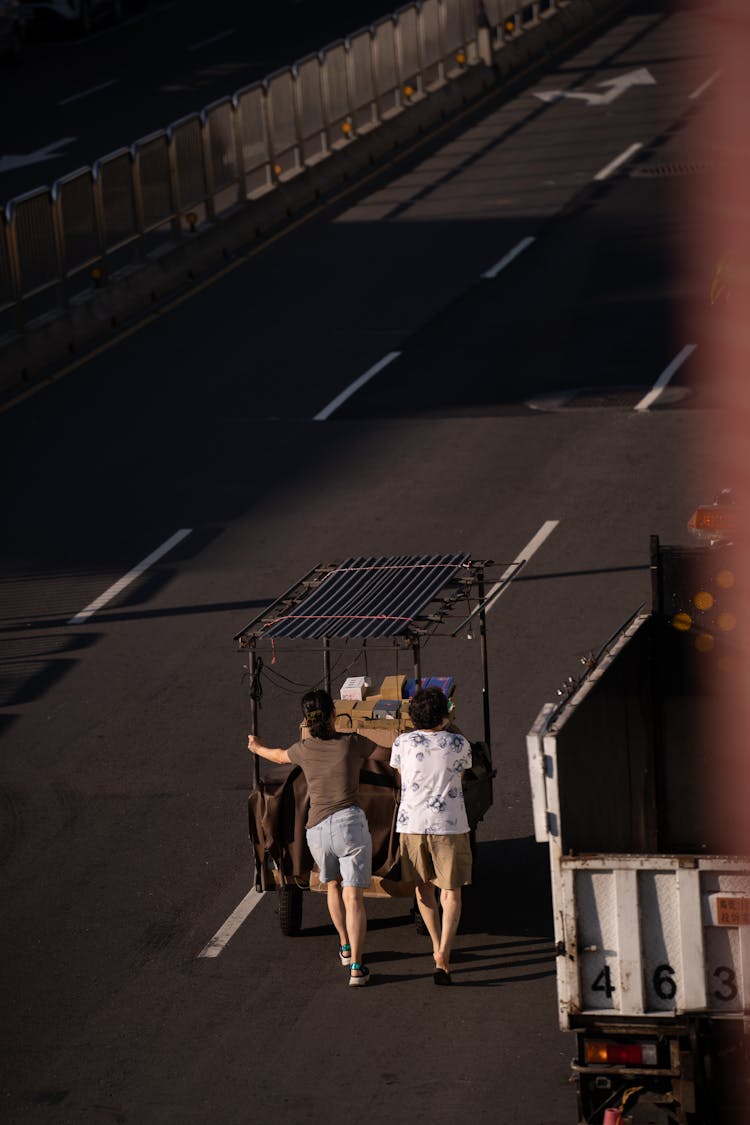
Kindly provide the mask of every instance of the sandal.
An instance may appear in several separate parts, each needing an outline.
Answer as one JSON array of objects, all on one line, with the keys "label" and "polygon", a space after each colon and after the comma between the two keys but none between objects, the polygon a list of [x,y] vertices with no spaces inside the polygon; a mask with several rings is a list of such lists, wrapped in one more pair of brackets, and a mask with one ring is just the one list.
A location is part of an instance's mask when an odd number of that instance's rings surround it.
[{"label": "sandal", "polygon": [[350,943],[339,947],[339,955],[342,966],[351,966],[351,948]]},{"label": "sandal", "polygon": [[[350,971],[349,986],[357,987],[369,984],[369,970],[363,965],[357,962],[353,962],[350,967]],[[360,975],[357,976],[353,975],[356,970]]]},{"label": "sandal", "polygon": [[435,985],[442,986],[451,985],[452,982],[450,972],[437,966],[433,974],[433,981]]}]

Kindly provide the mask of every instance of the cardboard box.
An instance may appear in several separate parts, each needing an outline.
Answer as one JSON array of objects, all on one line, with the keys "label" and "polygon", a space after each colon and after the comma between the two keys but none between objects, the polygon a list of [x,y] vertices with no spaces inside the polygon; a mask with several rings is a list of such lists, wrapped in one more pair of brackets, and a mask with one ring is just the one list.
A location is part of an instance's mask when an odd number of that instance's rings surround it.
[{"label": "cardboard box", "polygon": [[374,708],[379,700],[379,696],[364,700],[355,702],[353,706],[352,713],[353,717],[357,718],[366,717],[372,717]]},{"label": "cardboard box", "polygon": [[386,677],[382,682],[380,689],[380,694],[383,699],[401,699],[403,695],[403,687],[406,680],[406,675],[392,675]]},{"label": "cardboard box", "polygon": [[367,696],[368,692],[372,685],[372,681],[370,677],[361,676],[357,677],[350,677],[345,680],[340,691],[340,696],[342,700],[364,700]]}]

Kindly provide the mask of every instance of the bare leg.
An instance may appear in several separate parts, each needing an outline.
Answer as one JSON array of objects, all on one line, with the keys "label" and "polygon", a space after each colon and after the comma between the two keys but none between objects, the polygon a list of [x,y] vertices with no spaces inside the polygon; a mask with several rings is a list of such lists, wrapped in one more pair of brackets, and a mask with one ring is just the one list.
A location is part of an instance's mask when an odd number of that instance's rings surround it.
[{"label": "bare leg", "polygon": [[342,891],[346,918],[346,931],[348,935],[348,940],[351,945],[352,962],[362,964],[362,960],[367,923],[362,888],[347,886]]},{"label": "bare leg", "polygon": [[345,908],[341,888],[338,882],[334,880],[327,883],[327,903],[330,916],[338,933],[340,945],[345,946],[349,941]]},{"label": "bare leg", "polygon": [[440,913],[434,886],[430,883],[419,883],[416,889],[416,897],[419,910],[433,944],[433,955],[437,962],[441,941],[441,932]]},{"label": "bare leg", "polygon": [[451,950],[461,916],[462,894],[461,887],[453,890],[441,890],[442,920],[441,940],[435,958],[438,967],[449,971]]}]

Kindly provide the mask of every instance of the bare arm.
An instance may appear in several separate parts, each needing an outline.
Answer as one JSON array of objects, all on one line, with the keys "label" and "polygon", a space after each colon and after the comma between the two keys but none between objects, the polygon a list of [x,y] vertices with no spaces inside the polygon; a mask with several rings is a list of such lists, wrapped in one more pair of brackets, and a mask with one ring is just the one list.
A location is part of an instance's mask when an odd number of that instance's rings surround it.
[{"label": "bare arm", "polygon": [[290,764],[290,759],[287,750],[279,748],[268,748],[263,745],[255,735],[248,735],[248,747],[249,751],[277,764]]}]

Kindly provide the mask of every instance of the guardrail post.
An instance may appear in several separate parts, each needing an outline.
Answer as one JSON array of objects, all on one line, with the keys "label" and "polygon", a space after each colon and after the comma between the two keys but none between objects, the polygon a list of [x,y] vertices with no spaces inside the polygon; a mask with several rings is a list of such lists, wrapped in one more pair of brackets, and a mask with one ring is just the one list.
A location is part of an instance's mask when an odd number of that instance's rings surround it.
[{"label": "guardrail post", "polygon": [[6,206],[4,214],[5,238],[12,295],[15,308],[16,323],[19,331],[23,331],[25,322],[19,252],[13,207],[12,203]]},{"label": "guardrail post", "polygon": [[69,307],[67,281],[67,263],[64,240],[64,226],[61,211],[60,193],[56,182],[50,191],[52,225],[58,272],[58,290],[61,306],[65,309]]},{"label": "guardrail post", "polygon": [[145,220],[142,187],[140,173],[140,152],[134,143],[130,148],[131,166],[131,180],[133,195],[135,220],[138,250],[138,255],[142,262],[146,260],[145,229]]},{"label": "guardrail post", "polygon": [[213,171],[213,163],[208,122],[204,108],[200,113],[201,149],[204,171],[205,194],[204,203],[206,207],[207,217],[210,221],[215,221],[216,217],[214,194],[215,183]]}]

